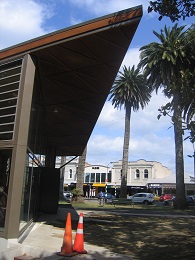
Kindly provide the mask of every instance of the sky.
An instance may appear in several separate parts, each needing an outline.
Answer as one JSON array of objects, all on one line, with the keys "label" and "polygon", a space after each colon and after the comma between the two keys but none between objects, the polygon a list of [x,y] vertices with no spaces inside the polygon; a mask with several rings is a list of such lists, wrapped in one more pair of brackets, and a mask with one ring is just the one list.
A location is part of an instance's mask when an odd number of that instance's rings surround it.
[{"label": "sky", "polygon": [[[143,16],[119,70],[122,70],[123,65],[130,67],[139,63],[139,48],[150,43],[158,41],[157,37],[153,34],[153,30],[159,33],[162,28],[166,25],[172,27],[174,24],[167,18],[163,18],[160,22],[158,19],[158,14],[153,13],[147,14],[147,8],[150,2],[146,0],[45,0],[0,0],[0,49],[4,49],[27,40],[61,29],[105,15],[125,9],[141,5],[143,6]],[[150,101],[146,108],[137,112],[133,112],[131,118],[130,138],[129,161],[135,161],[141,159],[149,161],[156,161],[169,168],[175,174],[175,151],[173,127],[169,117],[161,117],[160,121],[157,118],[159,108],[168,102],[160,90],[157,94],[154,92]],[[87,145],[87,156],[86,161],[90,164],[95,164],[107,166],[111,166],[111,162],[115,162],[122,159],[123,151],[124,127],[124,120],[125,112],[123,108],[120,110],[114,109],[108,97]],[[194,176],[194,160],[188,156],[194,153],[193,145],[188,139],[184,143],[184,166],[185,172]],[[181,19],[178,24],[189,26],[194,21],[194,18],[188,18],[184,21]]]}]

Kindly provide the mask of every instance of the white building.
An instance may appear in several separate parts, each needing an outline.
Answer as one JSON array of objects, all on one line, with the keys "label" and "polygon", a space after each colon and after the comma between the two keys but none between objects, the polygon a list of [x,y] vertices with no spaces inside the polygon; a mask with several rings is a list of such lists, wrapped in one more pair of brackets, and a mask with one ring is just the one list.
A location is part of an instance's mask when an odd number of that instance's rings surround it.
[{"label": "white building", "polygon": [[[127,184],[127,190],[129,195],[140,191],[147,190],[147,185],[148,179],[152,179],[154,180],[168,176],[172,175],[172,171],[158,162],[154,161],[148,161],[141,159],[136,161],[128,163]],[[112,163],[113,167],[112,168],[112,186],[114,185],[119,186],[121,181],[122,164],[122,160],[120,160],[120,161]]]},{"label": "white building", "polygon": [[[127,183],[128,186],[144,186],[147,184],[147,180],[149,179],[153,179],[162,178],[168,176],[172,174],[172,171],[158,162],[154,161],[148,161],[141,159],[134,162],[129,162],[128,166]],[[122,159],[121,161],[115,162],[113,163],[112,174],[112,182],[120,182],[121,178],[122,164]]]},{"label": "white building", "polygon": [[[121,182],[122,160],[115,162],[110,162],[107,166],[99,165],[92,165],[86,164],[84,178],[84,193],[92,196],[97,195],[98,192],[105,190],[114,194],[119,193],[120,186]],[[148,186],[147,187],[148,179],[155,180],[161,178],[172,175],[171,170],[164,166],[160,163],[155,161],[147,161],[142,159],[134,162],[129,162],[128,166],[127,181],[127,189],[129,195],[140,191],[147,190]],[[74,161],[72,157],[67,157],[66,162],[71,161],[64,167],[64,185],[65,189],[70,189],[76,185],[76,181],[77,179],[76,175],[76,171],[78,164],[78,158],[74,159]]]},{"label": "white building", "polygon": [[[156,179],[148,179],[148,188],[155,191],[160,189],[162,194],[168,193],[175,194],[176,192],[176,175],[174,174],[162,178]],[[184,175],[184,179],[185,191],[186,195],[188,195],[195,194],[195,178],[185,173]]]}]

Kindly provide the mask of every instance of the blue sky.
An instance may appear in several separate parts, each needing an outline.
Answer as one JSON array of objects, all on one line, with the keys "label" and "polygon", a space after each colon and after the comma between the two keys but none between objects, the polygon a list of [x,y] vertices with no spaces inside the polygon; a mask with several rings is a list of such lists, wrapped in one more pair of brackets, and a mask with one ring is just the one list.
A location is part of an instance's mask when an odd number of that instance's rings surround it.
[{"label": "blue sky", "polygon": [[[138,5],[142,5],[144,13],[135,35],[124,59],[122,65],[130,66],[137,65],[139,61],[139,48],[153,41],[157,41],[157,37],[153,34],[153,30],[159,32],[166,25],[171,27],[174,25],[167,17],[158,22],[158,15],[154,13],[147,14],[147,9],[149,1],[143,0],[44,0],[0,0],[0,50],[30,39],[82,22]],[[168,102],[160,91],[157,95],[153,93],[152,98],[148,106],[142,111],[132,113],[131,124],[129,161],[134,161],[139,159],[143,159],[151,161],[157,161],[170,168],[175,174],[175,161],[173,128],[169,117],[162,117],[159,121],[157,118],[158,112],[158,108]],[[107,165],[111,162],[121,160],[122,156],[124,127],[124,110],[117,110],[113,108],[110,101],[106,101],[97,123],[91,136],[88,144],[87,157],[87,162],[91,164],[98,164]],[[184,141],[184,150],[185,172],[194,175],[194,170],[193,159],[186,155],[193,155],[193,145],[188,141]],[[189,17],[186,21],[180,20],[179,25],[186,24],[188,27],[195,19]]]}]

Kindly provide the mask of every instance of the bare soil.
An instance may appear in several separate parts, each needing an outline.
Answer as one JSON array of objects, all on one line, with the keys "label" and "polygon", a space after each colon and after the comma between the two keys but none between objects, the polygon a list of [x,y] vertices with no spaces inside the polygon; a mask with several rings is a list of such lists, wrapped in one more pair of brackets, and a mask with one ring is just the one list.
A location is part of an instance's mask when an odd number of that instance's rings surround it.
[{"label": "bare soil", "polygon": [[195,259],[195,219],[178,218],[156,217],[128,216],[114,215],[107,215],[91,215],[84,223],[84,227],[85,241],[92,244],[105,247],[114,252],[128,255],[140,260],[155,259],[167,259],[165,260],[174,259]]},{"label": "bare soil", "polygon": [[[98,208],[84,209],[84,241],[87,243],[105,247],[113,252],[123,254],[130,256],[134,259],[145,260],[173,260],[171,259],[188,260],[195,259],[195,211],[180,211],[180,212],[172,210],[168,207],[158,211],[149,207],[131,208],[116,208],[112,207],[109,209],[97,207]],[[77,223],[76,222],[72,225],[76,227]],[[78,206],[74,208],[78,211]],[[186,215],[190,215],[187,218]]]}]

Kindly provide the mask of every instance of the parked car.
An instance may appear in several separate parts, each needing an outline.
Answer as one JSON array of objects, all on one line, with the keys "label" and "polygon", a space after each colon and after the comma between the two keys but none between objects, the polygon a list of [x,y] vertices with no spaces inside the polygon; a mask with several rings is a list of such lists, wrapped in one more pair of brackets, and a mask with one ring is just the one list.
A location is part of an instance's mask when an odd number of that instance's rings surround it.
[{"label": "parked car", "polygon": [[186,199],[189,206],[194,206],[195,204],[195,200],[193,196],[188,195],[187,197],[186,195]]},{"label": "parked car", "polygon": [[167,201],[168,200],[172,200],[173,199],[173,195],[171,194],[163,194],[159,197],[161,198],[158,200],[162,202],[166,200]]},{"label": "parked car", "polygon": [[103,198],[112,199],[116,197],[110,193],[103,192],[99,192],[101,193],[98,193],[97,197],[99,198],[97,199]]},{"label": "parked car", "polygon": [[64,199],[69,202],[72,201],[73,195],[71,192],[72,191],[66,191],[62,194],[64,195]]},{"label": "parked car", "polygon": [[134,194],[132,197],[132,202],[135,203],[141,203],[146,205],[151,204],[153,204],[154,200],[154,195],[151,193],[136,193],[138,194]]},{"label": "parked car", "polygon": [[156,194],[154,194],[154,201],[159,201],[160,200],[160,196]]},{"label": "parked car", "polygon": [[[188,195],[187,194],[186,199],[188,206],[195,206],[195,201],[194,196]],[[174,202],[176,198],[177,197],[173,197],[172,202],[173,200],[173,205],[174,203]]]}]

